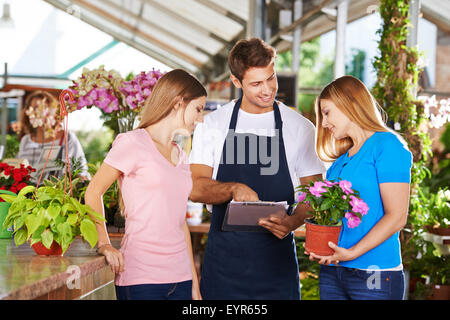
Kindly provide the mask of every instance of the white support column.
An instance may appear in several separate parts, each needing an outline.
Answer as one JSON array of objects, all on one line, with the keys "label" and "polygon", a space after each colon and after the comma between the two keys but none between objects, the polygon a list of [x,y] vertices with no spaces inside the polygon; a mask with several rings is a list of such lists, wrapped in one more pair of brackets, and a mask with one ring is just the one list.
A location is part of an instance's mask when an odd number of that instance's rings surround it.
[{"label": "white support column", "polygon": [[347,19],[348,4],[348,0],[339,0],[337,7],[337,14],[336,37],[335,59],[334,70],[334,77],[335,79],[345,75],[345,38]]},{"label": "white support column", "polygon": [[249,0],[249,19],[247,23],[246,38],[248,39],[253,37],[257,37],[265,40],[265,0]]},{"label": "white support column", "polygon": [[[298,73],[300,64],[300,58],[301,36],[301,27],[297,27],[294,31],[293,33],[292,50],[292,71],[296,74]],[[303,13],[303,0],[295,0],[294,4],[293,13],[293,21],[295,21],[301,17]]]},{"label": "white support column", "polygon": [[[410,0],[409,7],[409,18],[411,25],[408,29],[407,44],[408,47],[414,47],[418,45],[418,29],[420,10],[421,4],[421,0]],[[412,94],[415,98],[417,95],[417,91],[418,89],[416,85],[412,90]]]},{"label": "white support column", "polygon": [[411,23],[411,27],[408,28],[407,46],[409,47],[413,47],[417,45],[418,43],[418,27],[420,11],[421,4],[421,0],[410,0],[409,7],[409,19]]}]

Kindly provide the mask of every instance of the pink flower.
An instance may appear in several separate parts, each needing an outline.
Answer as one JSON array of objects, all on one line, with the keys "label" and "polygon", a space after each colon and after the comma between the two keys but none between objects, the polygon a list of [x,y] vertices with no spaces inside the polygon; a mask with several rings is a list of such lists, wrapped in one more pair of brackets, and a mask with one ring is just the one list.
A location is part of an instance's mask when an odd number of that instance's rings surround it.
[{"label": "pink flower", "polygon": [[327,190],[323,188],[326,184],[320,181],[318,181],[314,183],[314,186],[309,188],[310,193],[315,196],[317,197],[321,197],[322,193],[327,192]]},{"label": "pink flower", "polygon": [[342,180],[340,182],[339,180],[339,185],[343,192],[347,194],[347,195],[354,192],[353,191],[351,188],[352,185],[350,181]]},{"label": "pink flower", "polygon": [[324,180],[325,185],[328,187],[332,187],[337,184],[337,182],[333,182],[326,180]]},{"label": "pink flower", "polygon": [[363,215],[367,214],[367,213],[369,209],[368,205],[362,200],[352,195],[350,197],[351,200],[350,203],[352,206],[352,211],[360,213]]},{"label": "pink flower", "polygon": [[357,216],[351,213],[352,212],[348,212],[345,214],[345,218],[347,218],[347,225],[349,228],[353,228],[358,227],[358,226],[361,222],[361,219]]},{"label": "pink flower", "polygon": [[306,197],[306,193],[301,193],[298,197],[298,202],[300,202],[304,201]]}]

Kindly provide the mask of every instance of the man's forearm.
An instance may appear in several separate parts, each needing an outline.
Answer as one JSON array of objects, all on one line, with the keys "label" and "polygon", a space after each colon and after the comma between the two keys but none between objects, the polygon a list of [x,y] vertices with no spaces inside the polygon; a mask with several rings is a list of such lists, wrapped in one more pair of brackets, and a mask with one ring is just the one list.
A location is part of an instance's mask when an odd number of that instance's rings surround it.
[{"label": "man's forearm", "polygon": [[221,182],[208,178],[204,177],[200,177],[193,180],[193,190],[190,196],[191,201],[203,203],[208,204],[221,204],[231,200],[233,196],[233,189],[236,184],[235,182]]},{"label": "man's forearm", "polygon": [[304,220],[312,215],[309,211],[312,208],[304,204],[298,204],[292,215],[290,217],[292,223],[293,229],[291,230],[294,230],[304,224]]}]

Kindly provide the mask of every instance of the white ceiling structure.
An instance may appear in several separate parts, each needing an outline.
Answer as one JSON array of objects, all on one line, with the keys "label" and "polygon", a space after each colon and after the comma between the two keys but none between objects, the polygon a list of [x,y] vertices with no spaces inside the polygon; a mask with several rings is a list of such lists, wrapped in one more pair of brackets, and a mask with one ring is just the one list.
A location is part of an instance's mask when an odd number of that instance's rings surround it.
[{"label": "white ceiling structure", "polygon": [[[251,12],[253,7],[251,2],[260,0],[43,0],[54,6],[109,34],[117,40],[125,43],[173,68],[184,68],[202,77],[208,81],[221,78],[227,71],[226,59],[230,48],[240,39],[247,36],[247,26],[255,17],[255,12]],[[327,10],[336,8],[337,0],[303,0],[303,15],[285,28],[279,28],[279,10],[292,9],[294,0],[266,0],[266,39],[280,52],[290,49],[292,45],[292,32],[295,26],[302,26],[301,42],[307,41],[336,28],[336,17]],[[421,0],[423,16],[444,30],[450,31],[450,0]],[[379,4],[379,0],[349,0],[347,20],[351,22],[374,12]]]}]

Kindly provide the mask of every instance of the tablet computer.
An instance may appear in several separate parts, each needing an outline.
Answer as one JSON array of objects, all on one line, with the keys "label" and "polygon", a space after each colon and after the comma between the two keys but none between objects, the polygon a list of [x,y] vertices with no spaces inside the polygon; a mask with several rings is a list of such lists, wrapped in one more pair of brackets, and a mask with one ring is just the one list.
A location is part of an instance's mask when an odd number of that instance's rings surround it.
[{"label": "tablet computer", "polygon": [[281,217],[287,214],[287,210],[288,206],[287,202],[267,202],[263,201],[255,202],[237,202],[231,201],[227,207],[222,226],[222,231],[234,231],[257,232],[271,232],[258,224],[259,219],[268,217],[272,215],[280,216]]}]

